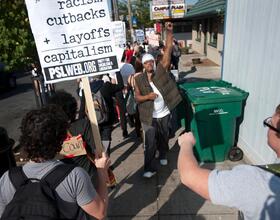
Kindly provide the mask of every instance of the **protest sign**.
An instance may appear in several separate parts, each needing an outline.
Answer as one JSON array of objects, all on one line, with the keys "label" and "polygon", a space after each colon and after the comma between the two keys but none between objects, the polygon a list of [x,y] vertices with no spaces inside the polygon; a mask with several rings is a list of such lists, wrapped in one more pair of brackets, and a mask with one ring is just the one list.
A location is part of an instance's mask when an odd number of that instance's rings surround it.
[{"label": "protest sign", "polygon": [[137,42],[142,43],[143,43],[145,39],[145,35],[143,30],[141,29],[136,29],[135,32]]},{"label": "protest sign", "polygon": [[125,23],[121,21],[114,21],[113,23],[112,21],[113,29],[113,35],[115,40],[115,44],[116,46],[121,48],[125,48],[126,44],[126,34]]},{"label": "protest sign", "polygon": [[27,8],[31,27],[35,40],[44,77],[46,83],[52,83],[79,78],[86,76],[92,76],[110,72],[115,72],[118,68],[113,32],[111,28],[110,18],[107,1],[98,0],[82,1],[69,0],[63,1],[54,1],[26,0],[26,4]]},{"label": "protest sign", "polygon": [[126,45],[126,34],[125,23],[121,21],[113,21],[112,23],[114,39],[115,39],[115,43],[117,56],[118,65],[120,66],[123,53],[125,49]]},{"label": "protest sign", "polygon": [[152,33],[154,34],[149,34],[147,37],[149,45],[154,46],[152,47],[159,46],[159,35]]},{"label": "protest sign", "polygon": [[71,158],[82,155],[86,155],[87,154],[84,143],[82,137],[83,136],[79,134],[78,136],[74,136],[70,135],[67,136],[66,141],[65,139],[62,145],[62,148],[60,152],[57,156],[56,158],[58,159],[67,158]]},{"label": "protest sign", "polygon": [[147,38],[150,34],[152,34],[156,33],[155,28],[145,28],[145,33]]}]

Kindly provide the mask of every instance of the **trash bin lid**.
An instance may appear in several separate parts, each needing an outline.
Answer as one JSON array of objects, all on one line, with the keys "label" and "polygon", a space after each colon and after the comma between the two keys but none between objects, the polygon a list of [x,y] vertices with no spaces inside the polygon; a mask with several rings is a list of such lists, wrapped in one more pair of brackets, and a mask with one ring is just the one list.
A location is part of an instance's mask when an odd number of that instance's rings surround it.
[{"label": "trash bin lid", "polygon": [[248,97],[248,93],[245,92],[239,89],[232,87],[208,86],[210,87],[204,86],[204,87],[190,88],[186,90],[186,93],[188,97],[193,104],[202,104],[221,103],[230,102],[241,101]]}]

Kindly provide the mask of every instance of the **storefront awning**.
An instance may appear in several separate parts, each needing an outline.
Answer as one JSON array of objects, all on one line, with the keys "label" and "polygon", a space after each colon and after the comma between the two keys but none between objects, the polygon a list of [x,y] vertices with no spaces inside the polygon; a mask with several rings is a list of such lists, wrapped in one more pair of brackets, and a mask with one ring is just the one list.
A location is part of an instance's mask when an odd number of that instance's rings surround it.
[{"label": "storefront awning", "polygon": [[224,14],[224,13],[226,6],[226,0],[199,0],[192,8],[190,11],[188,11],[185,17],[186,18],[195,18],[207,16],[212,15]]}]

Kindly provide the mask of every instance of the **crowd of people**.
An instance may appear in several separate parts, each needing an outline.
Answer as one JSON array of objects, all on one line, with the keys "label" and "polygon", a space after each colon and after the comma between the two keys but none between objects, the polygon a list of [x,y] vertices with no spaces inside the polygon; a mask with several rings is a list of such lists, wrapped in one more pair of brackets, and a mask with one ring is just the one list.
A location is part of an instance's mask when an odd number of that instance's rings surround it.
[{"label": "crowd of people", "polygon": [[[75,166],[63,180],[54,189],[57,197],[63,201],[58,204],[61,219],[90,219],[90,216],[100,219],[105,219],[108,202],[108,170],[112,168],[110,158],[113,126],[119,119],[123,138],[128,138],[127,124],[135,127],[137,137],[143,141],[144,155],[144,163],[143,177],[150,179],[157,173],[157,161],[162,166],[168,165],[168,158],[170,130],[170,121],[173,116],[173,111],[182,99],[170,70],[178,68],[179,59],[181,55],[178,43],[173,37],[173,24],[166,21],[165,28],[166,38],[164,47],[158,48],[159,52],[157,58],[137,44],[132,45],[128,44],[123,55],[120,71],[113,74],[108,74],[90,79],[93,90],[99,90],[104,99],[109,110],[108,121],[98,124],[104,152],[100,155],[96,151],[93,135],[87,113],[82,81],[78,81],[79,87],[77,91],[80,98],[80,106],[75,98],[70,94],[64,91],[57,91],[48,98],[47,105],[37,110],[33,110],[26,114],[21,123],[21,136],[19,142],[29,160],[22,168],[24,174],[27,178],[40,180],[53,171],[61,164],[66,164]],[[193,147],[196,141],[192,133],[188,132],[181,135],[178,139],[180,150],[178,157],[178,168],[181,180],[183,184],[206,199],[216,204],[237,208],[242,211],[245,219],[277,219],[280,214],[280,199],[279,176],[267,169],[260,167],[248,165],[239,165],[230,170],[220,171],[216,170],[210,171],[199,166],[193,154]],[[7,208],[16,193],[12,175],[7,170],[0,179],[0,216],[7,217]],[[280,104],[272,117],[263,122],[268,128],[268,144],[280,158]],[[61,150],[64,143],[73,139],[85,147],[86,154],[57,160],[56,156]]]}]

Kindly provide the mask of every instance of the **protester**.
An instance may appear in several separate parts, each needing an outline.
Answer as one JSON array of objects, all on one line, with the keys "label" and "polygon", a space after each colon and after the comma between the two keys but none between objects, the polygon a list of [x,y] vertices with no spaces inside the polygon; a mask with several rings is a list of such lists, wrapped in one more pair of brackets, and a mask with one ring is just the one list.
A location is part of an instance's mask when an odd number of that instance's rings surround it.
[{"label": "protester", "polygon": [[[54,159],[57,153],[61,151],[61,146],[67,134],[67,130],[69,127],[68,119],[64,112],[59,107],[50,105],[39,110],[33,110],[26,114],[22,121],[20,143],[27,155],[30,162],[26,163],[23,167],[24,174],[29,178],[40,179],[63,162]],[[107,175],[107,170],[110,164],[110,160],[104,155],[100,158],[96,158],[95,163],[98,174],[99,187],[95,190],[91,182],[88,174],[80,167],[75,167],[55,189],[57,194],[60,199],[58,203],[58,210],[65,219],[90,219],[88,215],[100,219],[105,218],[108,201],[108,195],[106,183]],[[15,189],[10,180],[8,171],[0,178],[0,217],[5,208],[12,199],[15,193]]]},{"label": "protester", "polygon": [[124,86],[126,89],[127,85],[129,76],[135,73],[135,70],[133,65],[128,63],[121,63],[120,66],[120,71],[123,81]]},{"label": "protester", "polygon": [[116,78],[118,82],[118,84],[113,84],[110,77],[105,75],[103,78],[104,84],[101,88],[100,91],[104,98],[107,104],[109,111],[109,119],[108,121],[104,123],[99,125],[99,126],[102,142],[103,146],[108,150],[106,151],[110,157],[110,150],[112,137],[111,136],[113,128],[113,125],[116,119],[115,116],[114,105],[113,96],[115,96],[115,92],[122,91],[123,87],[123,81],[120,72],[116,72]]},{"label": "protester", "polygon": [[[127,124],[127,114],[126,107],[125,98],[124,98],[127,92],[128,77],[132,74],[136,73],[135,72],[134,68],[131,64],[127,63],[121,63],[120,68],[120,73],[122,77],[124,86],[123,90],[118,91],[115,93],[115,97],[117,102],[117,105],[119,109],[120,115],[120,123],[122,131],[122,134],[123,138],[127,138],[128,137]],[[116,78],[116,74],[115,73],[111,73],[110,76],[112,80],[111,80],[113,84],[118,84],[118,82]]]},{"label": "protester", "polygon": [[[137,103],[134,104],[136,104],[135,112],[134,113],[130,113],[128,109],[128,114],[129,120],[131,127],[135,127],[135,130],[137,137],[143,139],[143,137],[141,127],[141,122],[139,116],[139,112]],[[129,76],[128,81],[128,89],[127,87],[128,93],[126,94],[130,95],[133,95],[134,97],[134,101],[136,102],[135,97],[135,77],[142,72],[137,72],[136,74],[133,74]],[[129,97],[126,97],[127,103],[128,106]],[[141,71],[142,71],[143,68],[141,68]],[[141,66],[143,66],[142,64],[141,62]]]},{"label": "protester", "polygon": [[131,50],[131,46],[128,42],[126,45],[125,56],[125,61],[126,63],[130,63],[134,52],[132,48]]},{"label": "protester", "polygon": [[170,78],[168,70],[170,65],[173,37],[173,24],[167,21],[165,25],[166,33],[166,46],[162,60],[155,69],[155,58],[150,54],[146,54],[142,57],[142,61],[144,68],[144,72],[135,77],[135,98],[138,103],[138,107],[144,133],[144,172],[143,176],[147,178],[151,177],[156,173],[156,169],[154,165],[155,153],[157,149],[159,152],[160,165],[168,165],[167,157],[167,153],[169,149],[168,143],[169,141],[169,131],[168,127],[170,112],[172,110],[180,103],[182,99],[175,83]]},{"label": "protester", "polygon": [[41,70],[40,65],[32,63],[31,66],[32,68],[31,73],[32,77],[31,78],[33,83],[33,87],[37,104],[37,107],[41,107],[47,104],[48,100],[55,92],[55,88],[54,84],[46,84]]},{"label": "protester", "polygon": [[172,49],[171,57],[172,69],[178,70],[178,66],[181,55],[181,50],[180,48],[177,40],[174,40],[174,43]]},{"label": "protester", "polygon": [[280,106],[279,104],[273,116],[268,118],[263,123],[268,127],[267,138],[269,147],[277,154],[277,160],[273,170],[278,171],[276,176],[274,172],[268,168],[261,168],[257,166],[249,165],[240,165],[236,166],[231,170],[225,170],[221,171],[215,170],[211,171],[200,167],[199,166],[194,156],[192,149],[196,142],[195,138],[191,132],[185,133],[179,137],[178,142],[180,146],[180,150],[178,160],[178,169],[182,183],[197,193],[204,198],[210,200],[215,204],[238,208],[242,212],[246,220],[256,220],[254,219],[271,220],[278,219],[280,215],[280,176],[279,178],[280,170]]},{"label": "protester", "polygon": [[[106,103],[109,112],[109,116],[107,121],[98,125],[100,133],[102,144],[108,156],[110,156],[111,136],[113,128],[113,124],[114,124],[116,120],[116,116],[114,107],[114,103],[113,96],[114,98],[116,92],[121,91],[123,88],[123,81],[120,72],[116,72],[116,78],[118,82],[118,84],[116,84],[112,83],[109,74],[106,74],[102,75],[100,80],[93,79],[90,83],[91,89],[92,92],[96,92],[99,90]],[[81,103],[79,113],[79,115],[83,115],[85,114],[82,114],[86,112],[85,107],[85,97],[83,94],[83,89],[84,88],[80,87],[79,94],[81,94]],[[101,84],[100,81],[104,81]]]},{"label": "protester", "polygon": [[142,70],[138,70],[142,65],[141,61],[143,54],[144,56],[145,51],[142,46],[138,46],[138,45],[134,47],[134,51],[130,64],[134,67],[135,71],[135,72],[139,72],[143,70],[141,69]]},{"label": "protester", "polygon": [[56,94],[51,97],[48,104],[53,104],[57,105],[62,108],[67,116],[70,123],[70,126],[68,130],[68,136],[76,137],[81,135],[80,141],[82,141],[84,145],[88,155],[74,156],[76,157],[62,159],[66,163],[73,163],[80,166],[86,170],[91,178],[91,179],[96,187],[96,168],[95,166],[88,157],[94,158],[95,149],[94,144],[93,136],[91,128],[90,123],[87,117],[76,120],[76,115],[78,107],[76,99],[70,94],[66,92],[61,90],[56,92]]},{"label": "protester", "polygon": [[9,169],[12,167],[16,166],[16,163],[12,148],[13,148],[15,141],[11,138],[9,136],[7,130],[3,127],[0,126],[0,159],[1,163],[0,170],[0,177]]}]

